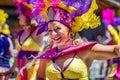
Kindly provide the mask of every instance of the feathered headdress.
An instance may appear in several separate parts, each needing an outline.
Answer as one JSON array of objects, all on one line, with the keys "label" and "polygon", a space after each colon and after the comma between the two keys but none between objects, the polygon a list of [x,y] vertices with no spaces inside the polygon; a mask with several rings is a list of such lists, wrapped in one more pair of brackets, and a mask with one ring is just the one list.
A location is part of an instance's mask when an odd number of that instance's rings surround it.
[{"label": "feathered headdress", "polygon": [[34,7],[30,2],[29,4],[29,0],[25,1],[27,0],[13,0],[13,3],[14,1],[16,8],[17,6],[17,11],[19,14],[23,14],[27,16],[27,17],[31,19],[32,17],[32,11]]},{"label": "feathered headdress", "polygon": [[10,33],[9,26],[5,23],[7,18],[8,18],[8,14],[3,11],[5,10],[0,9],[0,33],[5,33],[3,34],[9,35]]},{"label": "feathered headdress", "polygon": [[[40,21],[44,19],[40,17],[42,16],[37,13],[38,11],[39,13],[39,9],[38,6],[44,7],[44,4],[40,4],[42,3],[42,0],[41,1],[37,0],[13,0],[13,1],[15,4],[17,8],[17,11],[19,14],[23,14],[29,18],[31,22],[30,22],[32,26],[36,26],[40,28],[39,29],[37,35],[43,33],[41,32],[47,31],[47,28],[42,26],[43,22]],[[33,9],[36,8],[36,10]]]},{"label": "feathered headdress", "polygon": [[3,11],[5,10],[0,9],[0,26],[1,26],[5,23],[7,18],[8,18],[8,14]]},{"label": "feathered headdress", "polygon": [[103,10],[102,13],[102,20],[106,28],[109,26],[107,25],[111,25],[115,27],[116,27],[120,25],[120,17],[115,17],[114,10],[110,9],[111,8],[107,8]]},{"label": "feathered headdress", "polygon": [[[41,2],[39,6],[34,9],[35,12],[38,12],[39,9],[40,14],[47,22],[56,21],[60,22],[67,26],[67,27],[71,28],[72,32],[74,33],[78,31],[80,31],[84,29],[87,29],[91,27],[92,28],[96,28],[99,24],[100,26],[100,21],[98,16],[95,15],[94,10],[96,10],[98,8],[95,0],[70,0],[72,1],[68,0],[40,0]],[[43,5],[45,6],[42,6]]]}]

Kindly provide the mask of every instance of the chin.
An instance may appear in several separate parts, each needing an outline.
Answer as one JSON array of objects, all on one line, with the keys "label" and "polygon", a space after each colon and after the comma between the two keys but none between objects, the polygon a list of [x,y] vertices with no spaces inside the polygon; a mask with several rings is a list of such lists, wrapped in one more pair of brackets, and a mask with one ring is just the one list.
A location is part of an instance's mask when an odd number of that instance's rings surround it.
[{"label": "chin", "polygon": [[28,32],[28,29],[24,29],[25,32]]},{"label": "chin", "polygon": [[62,41],[60,40],[56,41],[53,42],[57,45],[61,45],[62,43]]},{"label": "chin", "polygon": [[57,46],[61,46],[65,45],[65,43],[56,43]]}]

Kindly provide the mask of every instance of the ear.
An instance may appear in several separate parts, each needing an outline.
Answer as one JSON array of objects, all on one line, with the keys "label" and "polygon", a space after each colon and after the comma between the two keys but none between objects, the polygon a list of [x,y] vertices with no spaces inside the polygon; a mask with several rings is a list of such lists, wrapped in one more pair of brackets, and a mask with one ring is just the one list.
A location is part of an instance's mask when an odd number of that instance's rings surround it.
[{"label": "ear", "polygon": [[52,7],[51,6],[48,10],[48,21],[53,20],[55,19],[55,15],[54,11]]}]

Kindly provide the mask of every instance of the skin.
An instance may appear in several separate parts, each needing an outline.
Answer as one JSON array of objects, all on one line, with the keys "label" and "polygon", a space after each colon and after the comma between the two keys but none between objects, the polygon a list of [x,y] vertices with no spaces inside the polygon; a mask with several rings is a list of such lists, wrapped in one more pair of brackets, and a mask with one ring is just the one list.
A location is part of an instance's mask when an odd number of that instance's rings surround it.
[{"label": "skin", "polygon": [[[64,49],[64,47],[67,47],[67,45],[63,43],[67,43],[70,40],[70,32],[69,32],[69,29],[67,27],[64,27],[64,25],[57,22],[52,23],[48,24],[48,26],[52,26],[52,27],[48,27],[48,32],[49,32],[49,35],[54,44],[56,44],[56,46],[58,46],[59,49]],[[70,44],[71,44],[71,43]],[[68,45],[69,46],[69,45]]]},{"label": "skin", "polygon": [[9,50],[10,54],[10,57],[13,57],[14,56],[13,52],[14,54],[13,49],[13,44],[11,39],[9,37],[8,40],[10,44]]},{"label": "skin", "polygon": [[[94,59],[100,60],[114,58],[120,56],[117,54],[120,54],[118,51],[118,50],[120,47],[119,45],[115,45],[107,46],[108,45],[95,44],[95,45],[79,52],[77,52],[77,56],[79,56],[85,63],[88,67],[89,67]],[[49,35],[54,44],[57,46],[58,50],[61,50],[65,48],[71,46],[69,45],[73,45],[73,43],[72,39],[70,35],[71,34],[69,29],[64,25],[58,22],[50,22],[48,25],[48,27]],[[74,54],[68,54],[70,55],[66,54],[68,55],[63,54],[65,55],[61,55],[56,58],[55,57],[55,61],[60,68],[63,69],[71,60]],[[47,59],[43,59],[43,60],[41,59],[39,67],[37,74],[37,79],[40,80],[44,80],[45,78],[45,71],[47,63],[51,60]]]},{"label": "skin", "polygon": [[[26,16],[25,16],[21,14],[18,16],[19,22],[19,23],[24,31],[22,35],[24,36],[21,36],[21,39],[23,39],[23,42],[24,40],[29,34],[32,29],[32,26],[27,23],[26,20]],[[45,34],[45,32],[44,32],[41,34],[37,36],[38,35],[36,35],[38,31],[38,27],[32,34],[31,36],[35,41],[36,42],[40,45],[41,45],[42,38]]]}]

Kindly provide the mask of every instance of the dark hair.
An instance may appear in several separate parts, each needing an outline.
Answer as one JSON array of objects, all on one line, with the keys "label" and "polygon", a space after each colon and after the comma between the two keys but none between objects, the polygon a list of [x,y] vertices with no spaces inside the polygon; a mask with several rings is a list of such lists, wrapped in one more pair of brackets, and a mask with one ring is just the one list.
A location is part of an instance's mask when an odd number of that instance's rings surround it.
[{"label": "dark hair", "polygon": [[27,24],[27,25],[31,25],[30,22],[31,21],[30,18],[25,15],[24,15],[26,18],[26,20],[25,20]]}]

